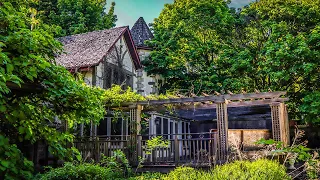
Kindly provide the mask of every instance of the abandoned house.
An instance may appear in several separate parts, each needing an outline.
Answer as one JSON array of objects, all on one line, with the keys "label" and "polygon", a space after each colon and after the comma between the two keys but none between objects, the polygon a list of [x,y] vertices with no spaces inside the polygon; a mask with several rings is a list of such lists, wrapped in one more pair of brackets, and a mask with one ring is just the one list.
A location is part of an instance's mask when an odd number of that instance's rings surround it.
[{"label": "abandoned house", "polygon": [[[138,162],[138,156],[145,158],[145,163],[158,164],[176,164],[187,163],[196,164],[203,163],[209,165],[218,161],[226,161],[228,154],[228,142],[232,136],[236,136],[249,149],[255,141],[261,138],[272,138],[288,142],[287,112],[284,103],[287,99],[282,97],[286,92],[269,92],[271,93],[231,94],[218,96],[184,97],[176,99],[137,102],[123,108],[124,112],[122,116],[115,115],[111,108],[98,126],[93,124],[86,126],[81,123],[79,130],[79,140],[75,142],[75,146],[79,149],[83,157],[88,157],[99,160],[101,154],[112,156],[117,149],[125,152],[133,164]],[[130,87],[135,91],[143,95],[158,93],[158,88],[161,80],[160,76],[150,76],[144,71],[141,61],[149,57],[152,50],[145,41],[153,39],[152,33],[143,18],[139,18],[130,31],[128,27],[121,27],[64,37],[59,39],[63,44],[65,53],[56,59],[57,63],[64,66],[72,72],[81,72],[87,84],[107,89],[114,84],[123,85],[123,87]],[[171,142],[170,146],[154,150],[151,155],[146,152],[146,142],[156,136],[161,136]],[[168,104],[178,104],[174,112],[169,112],[163,107]]]},{"label": "abandoned house", "polygon": [[122,85],[130,87],[136,91],[138,85],[136,71],[142,67],[128,27],[118,27],[112,29],[97,31],[58,38],[60,42],[62,42],[65,53],[56,58],[56,62],[73,72],[81,72],[84,76],[84,80],[88,85],[97,86],[106,89],[110,88],[114,84]]}]

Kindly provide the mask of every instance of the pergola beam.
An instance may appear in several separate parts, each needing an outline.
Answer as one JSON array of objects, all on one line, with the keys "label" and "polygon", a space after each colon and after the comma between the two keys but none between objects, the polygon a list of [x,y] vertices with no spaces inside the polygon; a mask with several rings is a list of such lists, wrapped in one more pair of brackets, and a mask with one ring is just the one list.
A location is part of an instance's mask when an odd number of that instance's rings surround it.
[{"label": "pergola beam", "polygon": [[255,99],[278,99],[281,95],[285,95],[287,93],[284,91],[279,91],[277,92],[266,92],[258,93],[238,94],[226,94],[222,95],[206,96],[193,97],[183,98],[169,99],[159,100],[139,101],[135,103],[131,103],[131,104],[144,105],[157,105],[172,104],[183,103],[202,102],[207,102],[209,101],[217,103],[222,103],[226,101],[224,100],[229,100],[233,101],[238,100],[238,101],[242,100]]},{"label": "pergola beam", "polygon": [[[229,100],[228,107],[240,107],[251,106],[268,105],[272,103],[281,103],[285,102],[289,100],[289,98],[272,98],[274,99],[255,100],[243,101],[239,101],[233,102],[235,101],[230,101]],[[182,103],[176,106],[175,109],[195,109],[193,108],[200,109],[206,109],[210,108],[215,109],[217,103],[213,102],[209,102],[211,103],[199,104],[187,104],[187,105]],[[162,105],[164,104],[153,104],[152,107],[149,103],[149,106],[144,106],[144,111],[148,110],[151,111],[166,111],[167,109],[163,106]],[[130,109],[130,107],[123,107],[120,109]]]}]

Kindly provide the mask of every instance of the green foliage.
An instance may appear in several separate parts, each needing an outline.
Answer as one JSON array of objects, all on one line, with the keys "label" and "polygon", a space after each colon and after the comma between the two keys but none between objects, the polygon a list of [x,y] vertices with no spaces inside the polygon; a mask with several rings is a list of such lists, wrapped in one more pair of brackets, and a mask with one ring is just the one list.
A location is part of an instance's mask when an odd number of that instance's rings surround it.
[{"label": "green foliage", "polygon": [[97,179],[123,179],[127,178],[132,175],[132,171],[128,161],[125,154],[120,150],[116,150],[111,157],[102,156],[102,158],[100,162],[96,164],[84,163],[71,163],[69,162],[65,163],[63,167],[54,169],[52,168],[46,173],[37,175],[37,179],[44,179],[48,180],[61,179],[66,179],[70,180],[75,179],[82,179],[86,180]]},{"label": "green foliage", "polygon": [[0,177],[4,178],[5,179],[32,179],[33,163],[25,158],[24,158],[22,154],[15,144],[10,144],[8,139],[1,135],[0,136]]},{"label": "green foliage", "polygon": [[310,149],[304,146],[306,145],[302,144],[294,144],[290,146],[284,146],[282,142],[276,141],[272,139],[265,140],[263,138],[256,142],[257,144],[266,145],[274,145],[276,149],[272,151],[271,152],[272,155],[285,155],[289,154],[297,156],[296,158],[300,161],[304,161],[303,162],[310,160],[312,157],[313,156],[309,153],[310,151]]},{"label": "green foliage", "polygon": [[302,100],[303,104],[300,107],[300,109],[304,116],[304,118],[307,122],[320,123],[320,91],[315,91],[305,96]]},{"label": "green foliage", "polygon": [[48,172],[42,175],[38,175],[36,179],[43,180],[90,180],[94,179],[97,180],[114,179],[121,178],[121,176],[116,172],[115,172],[111,169],[106,167],[102,167],[98,165],[83,163],[85,164],[79,164],[65,163],[64,167],[52,169]]},{"label": "green foliage", "polygon": [[114,14],[115,3],[113,1],[109,10],[106,14],[106,7],[107,5],[106,0],[50,0],[40,0],[36,8],[40,10],[41,15],[41,19],[47,23],[53,25],[61,26],[62,30],[60,36],[64,36],[69,35],[89,32],[97,30],[108,29],[114,27],[116,22],[117,18]]},{"label": "green foliage", "polygon": [[171,4],[167,4],[152,26],[155,38],[148,43],[154,49],[149,59],[144,60],[144,64],[148,73],[155,74],[160,74],[166,81],[165,86],[161,88],[163,93],[168,89],[189,89],[190,86],[196,90],[201,89],[201,85],[212,88],[216,88],[216,78],[217,74],[206,75],[215,64],[215,59],[222,41],[228,35],[230,26],[232,27],[233,18],[225,1],[221,0],[178,0]]},{"label": "green foliage", "polygon": [[252,92],[256,89],[267,92],[269,88],[275,91],[287,91],[290,100],[288,104],[290,119],[302,120],[305,116],[305,121],[319,123],[319,106],[318,93],[320,86],[320,44],[320,0],[314,0],[262,0],[252,3],[241,11],[237,12],[228,9],[225,1],[205,1],[179,0],[166,6],[152,26],[156,38],[148,43],[154,48],[149,59],[145,59],[146,70],[152,74],[160,74],[166,81],[163,91],[172,89],[187,90],[197,94],[203,91],[217,91],[230,90],[235,93],[243,91]]},{"label": "green foliage", "polygon": [[105,90],[104,96],[104,100],[107,105],[110,106],[119,106],[123,103],[142,101],[146,99],[142,96],[132,91],[130,87],[125,90],[122,89],[121,86],[117,85],[113,85],[113,87],[109,89]]},{"label": "green foliage", "polygon": [[251,179],[262,179],[277,180],[291,179],[286,173],[286,168],[277,162],[264,159],[262,159],[252,162],[244,161],[242,162],[240,161],[225,165],[216,167],[212,172],[214,175],[216,180],[217,179],[244,179],[242,180]]},{"label": "green foliage", "polygon": [[216,166],[210,170],[207,171],[203,170],[199,170],[189,167],[179,167],[167,174],[153,173],[145,173],[138,176],[129,178],[129,179],[134,180],[154,180],[158,179],[165,180],[218,180],[222,180],[226,179],[233,180],[255,180],[259,179],[270,180],[280,180],[291,179],[291,177],[286,174],[286,168],[278,163],[278,162],[265,159],[261,159],[253,162],[247,161],[237,161],[232,163]]},{"label": "green foliage", "polygon": [[[49,147],[50,153],[63,160],[72,160],[74,157],[80,159],[79,152],[74,148],[69,148],[74,136],[71,131],[75,124],[94,122],[97,123],[104,117],[105,113],[106,103],[113,105],[117,105],[122,102],[129,101],[133,101],[142,97],[128,90],[123,92],[120,87],[116,86],[107,91],[97,87],[90,87],[80,80],[76,81],[74,77],[63,67],[54,64],[54,57],[61,52],[61,44],[53,38],[56,33],[56,27],[43,24],[41,20],[37,19],[37,12],[33,7],[38,4],[30,0],[22,1],[17,1],[6,0],[0,2],[0,114],[0,124],[1,136],[5,137],[3,143],[9,143],[5,145],[7,149],[3,150],[3,144],[0,147],[1,148],[0,158],[3,162],[1,168],[1,176],[5,177],[14,176],[18,179],[23,173],[27,179],[32,169],[30,163],[24,159],[19,150],[21,147],[17,146],[20,142],[33,143],[40,141],[44,141]],[[11,90],[12,84],[23,88],[19,90]],[[8,166],[8,154],[13,157]],[[65,131],[65,126],[69,127],[69,130]],[[30,88],[22,89],[26,87],[32,87]]]},{"label": "green foliage", "polygon": [[320,87],[319,78],[320,73],[319,68],[319,24],[319,20],[320,16],[319,11],[320,0],[313,1],[305,0],[299,2],[292,0],[279,1],[277,0],[264,0],[253,3],[238,14],[238,23],[235,27],[232,44],[226,44],[223,51],[218,58],[218,63],[221,67],[226,67],[223,73],[225,79],[222,83],[225,88],[238,92],[242,89],[253,92],[255,88],[266,91],[269,88],[273,90],[282,90],[287,91],[290,99],[289,106],[290,117],[293,119],[301,119],[301,111],[298,110],[302,103],[302,99],[308,94],[312,94]]},{"label": "green foliage", "polygon": [[257,179],[272,180],[277,180],[292,179],[286,174],[285,167],[277,163],[278,162],[263,159],[252,162],[246,161],[238,161],[220,166],[217,166],[213,169],[209,171],[196,170],[192,168],[188,167],[180,167],[171,172],[166,176],[161,179],[180,180],[192,180],[190,179],[205,180],[209,179],[216,180],[226,179],[235,180],[253,180]]},{"label": "green foliage", "polygon": [[164,175],[160,173],[155,173],[145,172],[138,176],[134,176],[127,179],[132,180],[157,180],[162,179],[160,178]]},{"label": "green foliage", "polygon": [[129,162],[124,153],[120,150],[116,150],[113,155],[114,156],[109,157],[103,156],[100,162],[99,161],[100,166],[106,167],[110,168],[113,172],[117,172],[119,174],[123,174],[121,175],[126,176],[131,175],[132,171],[131,172],[131,167],[129,164]]},{"label": "green foliage", "polygon": [[157,137],[152,137],[152,139],[146,141],[146,145],[145,148],[147,153],[150,154],[151,154],[151,152],[157,148],[163,148],[161,147],[165,148],[169,147],[170,143],[170,141],[168,140],[164,140],[162,136],[155,136]]},{"label": "green foliage", "polygon": [[[295,171],[290,172],[289,175],[293,176],[293,179],[301,174],[301,173],[306,172],[307,175],[309,179],[317,179],[320,174],[320,163],[319,156],[318,152],[313,151],[313,154],[311,154],[310,149],[306,147],[306,142],[300,142],[300,140],[303,136],[305,132],[298,129],[296,129],[295,132],[295,136],[293,140],[292,145],[288,146],[284,146],[282,142],[278,142],[271,139],[268,140],[262,139],[255,143],[269,146],[269,147],[265,148],[269,150],[265,153],[268,157],[268,155],[272,155],[272,159],[275,156],[280,155],[285,156],[284,160],[283,165],[285,165],[287,160],[289,160],[288,163],[293,166],[294,164],[297,160],[303,162],[303,165],[296,169],[300,169],[300,171],[297,176]],[[270,148],[271,145],[274,148]]]}]

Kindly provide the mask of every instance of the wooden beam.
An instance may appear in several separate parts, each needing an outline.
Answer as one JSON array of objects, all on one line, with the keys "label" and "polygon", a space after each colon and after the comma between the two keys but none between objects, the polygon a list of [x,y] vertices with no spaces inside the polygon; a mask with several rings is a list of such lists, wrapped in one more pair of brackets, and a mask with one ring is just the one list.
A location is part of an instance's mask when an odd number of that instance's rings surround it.
[{"label": "wooden beam", "polygon": [[[272,103],[279,103],[284,102],[289,100],[289,98],[277,98],[273,99],[258,100],[246,101],[242,101],[232,102],[232,101],[228,103],[228,107],[238,107],[251,106],[268,105]],[[213,104],[204,104],[186,105],[179,105],[174,108],[176,109],[215,109],[216,107],[216,103],[211,103]],[[156,111],[159,110],[163,111],[167,110],[162,106],[158,105],[157,106],[153,106],[145,107],[145,110],[152,110]]]},{"label": "wooden beam", "polygon": [[168,99],[164,100],[159,100],[141,101],[137,102],[137,104],[144,105],[151,105],[170,104],[180,103],[197,102],[201,102],[212,101],[217,103],[221,103],[226,101],[224,100],[238,100],[257,99],[267,98],[270,99],[278,98],[282,95],[284,95],[287,93],[283,91],[278,91],[280,92],[268,92],[258,93],[238,94],[227,94],[216,96],[202,96],[187,98]]},{"label": "wooden beam", "polygon": [[[285,102],[289,100],[289,98],[275,98],[273,99],[256,100],[242,101],[232,102],[232,101],[228,103],[228,107],[237,107],[252,106],[267,105],[277,103],[281,103]],[[202,104],[198,103],[200,104],[193,104],[187,105],[183,104],[177,105],[176,104],[175,109],[195,109],[193,108],[200,109],[206,109],[210,108],[211,109],[215,109],[216,107],[216,103],[206,104]],[[162,111],[164,112],[168,110],[162,105],[164,104],[155,104],[157,105],[144,106],[144,111],[158,111],[156,112]],[[129,110],[131,108],[127,107],[115,107],[115,109]]]},{"label": "wooden beam", "polygon": [[284,102],[289,100],[289,98],[276,98],[274,99],[255,100],[247,101],[232,102],[232,101],[228,103],[228,107],[236,107],[249,106],[266,105],[273,103],[277,103],[277,102],[279,103]]},{"label": "wooden beam", "polygon": [[[280,91],[276,92],[265,92],[259,93],[237,94],[226,94],[217,96],[213,95],[209,96],[202,96],[194,97],[180,98],[170,99],[160,100],[156,100],[142,101],[127,103],[123,103],[120,108],[124,106],[128,106],[130,107],[140,105],[144,106],[147,108],[151,106],[170,104],[183,104],[180,106],[186,106],[186,107],[190,106],[194,107],[194,105],[184,105],[187,103],[197,103],[195,102],[205,103],[209,102],[216,103],[222,103],[226,101],[227,100],[232,101],[229,103],[229,107],[247,106],[258,105],[268,104],[272,102],[283,102],[288,100],[288,98],[281,98],[279,97],[286,94],[286,92],[284,91]],[[241,101],[239,102],[231,102],[233,101]],[[250,101],[245,101],[245,100],[249,100]]]},{"label": "wooden beam", "polygon": [[255,99],[270,98],[270,99],[274,98],[278,98],[282,95],[284,95],[287,93],[284,91],[280,91],[276,92],[267,92],[255,93],[239,94],[232,94],[234,95],[227,94],[223,95],[226,100],[242,100],[251,99]]}]

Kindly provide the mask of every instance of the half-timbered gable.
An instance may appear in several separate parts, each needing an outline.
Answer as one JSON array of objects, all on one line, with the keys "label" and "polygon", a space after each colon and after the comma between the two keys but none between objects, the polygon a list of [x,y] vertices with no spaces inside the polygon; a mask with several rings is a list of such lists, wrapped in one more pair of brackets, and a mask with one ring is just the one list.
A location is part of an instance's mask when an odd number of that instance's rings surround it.
[{"label": "half-timbered gable", "polygon": [[118,27],[113,29],[97,31],[59,38],[63,45],[65,53],[56,58],[56,62],[73,72],[80,72],[84,75],[84,79],[87,84],[94,86],[98,86],[105,89],[110,88],[112,84],[122,85],[136,89],[136,84],[137,80],[135,74],[137,70],[141,68],[140,60],[134,44],[128,27]]}]

